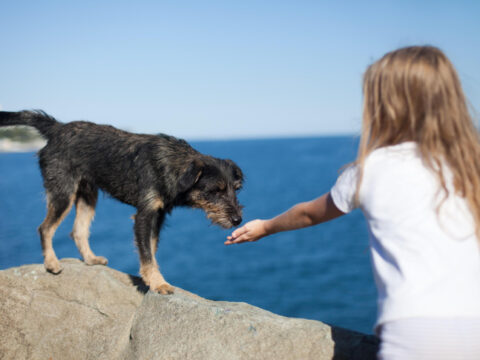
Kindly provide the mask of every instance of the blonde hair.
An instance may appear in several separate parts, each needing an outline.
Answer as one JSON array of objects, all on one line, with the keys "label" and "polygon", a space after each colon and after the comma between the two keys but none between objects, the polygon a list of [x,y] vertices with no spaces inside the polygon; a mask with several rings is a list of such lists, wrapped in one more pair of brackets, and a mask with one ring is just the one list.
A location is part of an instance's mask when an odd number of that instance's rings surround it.
[{"label": "blonde hair", "polygon": [[425,165],[436,173],[446,197],[448,193],[443,172],[443,165],[447,165],[453,175],[453,183],[455,192],[466,199],[475,222],[477,239],[480,239],[480,139],[469,112],[459,78],[452,64],[440,49],[429,46],[413,46],[399,49],[388,53],[367,68],[363,80],[363,90],[364,98],[362,131],[356,163],[360,172],[355,199],[358,204],[360,186],[366,157],[375,149],[408,141],[416,141]]}]

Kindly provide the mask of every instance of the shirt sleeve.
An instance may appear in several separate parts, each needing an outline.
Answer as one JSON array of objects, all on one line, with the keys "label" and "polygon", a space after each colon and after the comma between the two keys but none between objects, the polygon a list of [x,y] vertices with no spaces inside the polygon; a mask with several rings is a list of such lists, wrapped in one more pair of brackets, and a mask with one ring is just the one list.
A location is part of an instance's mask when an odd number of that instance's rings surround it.
[{"label": "shirt sleeve", "polygon": [[354,200],[357,186],[358,174],[358,168],[355,164],[347,167],[340,175],[337,180],[335,184],[332,188],[330,192],[333,201],[336,207],[341,211],[345,213],[349,213],[357,207]]}]

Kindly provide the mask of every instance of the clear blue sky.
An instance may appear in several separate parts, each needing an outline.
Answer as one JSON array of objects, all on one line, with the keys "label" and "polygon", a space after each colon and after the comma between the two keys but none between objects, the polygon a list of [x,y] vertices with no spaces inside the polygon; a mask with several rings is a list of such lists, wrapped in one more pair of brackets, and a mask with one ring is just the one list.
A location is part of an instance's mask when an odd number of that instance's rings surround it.
[{"label": "clear blue sky", "polygon": [[162,132],[189,139],[292,136],[356,133],[360,130],[361,106],[361,78],[365,67],[388,51],[407,45],[429,44],[441,47],[457,67],[466,93],[473,106],[480,112],[480,1],[304,1],[300,0],[282,1],[46,1],[2,0],[0,4],[0,105],[3,110],[42,109],[63,121],[82,119],[108,124],[138,132]]}]

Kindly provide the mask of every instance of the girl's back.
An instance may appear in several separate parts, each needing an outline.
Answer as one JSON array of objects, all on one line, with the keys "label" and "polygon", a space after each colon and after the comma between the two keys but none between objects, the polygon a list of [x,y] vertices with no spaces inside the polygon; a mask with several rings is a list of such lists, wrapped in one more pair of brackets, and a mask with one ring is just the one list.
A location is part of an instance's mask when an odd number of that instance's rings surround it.
[{"label": "girl's back", "polygon": [[[371,236],[371,253],[378,292],[378,313],[377,325],[402,318],[427,317],[454,317],[480,316],[480,257],[474,222],[465,199],[455,194],[451,174],[445,165],[443,171],[449,195],[446,196],[435,172],[426,167],[416,142],[405,142],[398,145],[383,147],[374,151],[367,157],[364,165],[362,182],[359,192],[359,203],[368,223]],[[331,192],[334,203],[341,211],[348,213],[356,207],[354,201],[358,172],[357,166],[351,166],[341,176]]]}]

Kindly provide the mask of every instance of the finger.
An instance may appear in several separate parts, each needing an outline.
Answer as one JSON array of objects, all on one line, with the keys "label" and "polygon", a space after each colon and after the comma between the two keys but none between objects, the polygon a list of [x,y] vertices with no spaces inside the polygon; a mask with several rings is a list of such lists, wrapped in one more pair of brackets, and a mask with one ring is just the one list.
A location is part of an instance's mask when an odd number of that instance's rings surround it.
[{"label": "finger", "polygon": [[232,238],[224,242],[225,245],[230,245],[238,243],[238,241]]},{"label": "finger", "polygon": [[244,242],[251,241],[249,236],[247,235],[249,234],[244,234],[234,239],[230,242],[233,244],[239,244]]},{"label": "finger", "polygon": [[232,245],[238,243],[236,240],[232,239],[230,240],[228,240],[223,243],[226,245]]},{"label": "finger", "polygon": [[228,238],[227,236],[227,240],[223,243],[226,245],[229,245],[233,243],[234,238],[230,236]]},{"label": "finger", "polygon": [[243,227],[240,228],[235,230],[232,234],[231,236],[232,238],[236,238],[247,232],[247,230],[244,225]]}]

